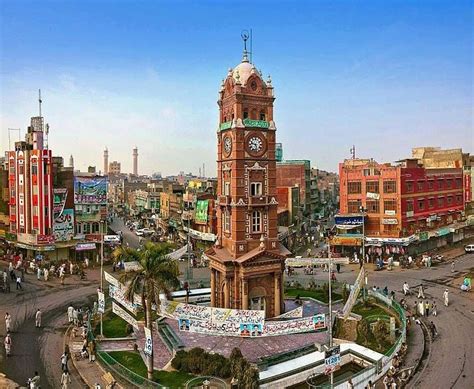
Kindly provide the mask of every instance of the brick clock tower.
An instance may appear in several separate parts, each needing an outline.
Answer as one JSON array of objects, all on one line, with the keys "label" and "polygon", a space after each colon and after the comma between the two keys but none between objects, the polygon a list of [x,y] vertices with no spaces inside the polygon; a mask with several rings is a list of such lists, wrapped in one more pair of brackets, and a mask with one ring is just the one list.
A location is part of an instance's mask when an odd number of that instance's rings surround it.
[{"label": "brick clock tower", "polygon": [[218,238],[215,245],[206,252],[210,259],[211,279],[211,306],[224,308],[265,310],[267,318],[280,315],[283,310],[283,285],[284,263],[289,251],[279,243],[277,235],[276,168],[275,149],[276,128],[273,119],[273,88],[270,77],[265,82],[261,74],[249,60],[245,48],[242,62],[228,72],[227,77],[222,83],[219,94],[219,126],[217,134],[218,198],[217,218],[218,222]]}]

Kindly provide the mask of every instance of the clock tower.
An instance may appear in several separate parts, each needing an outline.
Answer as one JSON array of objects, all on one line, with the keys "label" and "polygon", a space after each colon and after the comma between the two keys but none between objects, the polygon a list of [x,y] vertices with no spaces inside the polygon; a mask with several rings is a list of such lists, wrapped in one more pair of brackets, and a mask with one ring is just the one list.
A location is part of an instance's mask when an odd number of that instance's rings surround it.
[{"label": "clock tower", "polygon": [[233,69],[229,69],[226,79],[222,83],[219,93],[219,124],[217,136],[218,204],[217,212],[218,224],[218,238],[215,245],[205,253],[210,257],[211,279],[211,305],[224,308],[265,310],[267,318],[281,314],[283,307],[283,278],[285,257],[290,253],[278,242],[277,213],[275,141],[276,129],[273,117],[273,103],[275,99],[271,79],[263,80],[261,72],[249,61],[247,52],[244,48],[242,61]]}]

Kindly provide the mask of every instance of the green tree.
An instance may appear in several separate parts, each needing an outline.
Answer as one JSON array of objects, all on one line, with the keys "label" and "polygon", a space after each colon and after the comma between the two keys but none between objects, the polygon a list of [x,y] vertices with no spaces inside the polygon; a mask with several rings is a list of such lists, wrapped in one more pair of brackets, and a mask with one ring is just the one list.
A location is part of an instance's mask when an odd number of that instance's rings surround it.
[{"label": "green tree", "polygon": [[[156,305],[157,312],[159,312],[160,301],[159,296],[160,293],[168,294],[179,286],[179,270],[176,261],[167,256],[168,247],[151,243],[146,243],[144,247],[139,251],[128,248],[121,248],[114,251],[113,255],[115,259],[127,261],[138,261],[141,269],[127,272],[120,277],[120,281],[126,284],[126,291],[125,296],[132,302],[135,294],[140,294],[145,314],[145,326],[153,333],[151,313],[152,304]],[[153,373],[153,355],[149,355],[147,358],[148,379],[152,379]]]}]

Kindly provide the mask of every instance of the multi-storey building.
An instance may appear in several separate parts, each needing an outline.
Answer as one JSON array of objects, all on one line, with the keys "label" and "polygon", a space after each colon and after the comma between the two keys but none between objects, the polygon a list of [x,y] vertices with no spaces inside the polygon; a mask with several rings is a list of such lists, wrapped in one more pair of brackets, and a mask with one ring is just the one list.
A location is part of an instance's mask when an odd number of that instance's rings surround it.
[{"label": "multi-storey building", "polygon": [[108,172],[109,175],[120,175],[121,173],[121,163],[117,161],[113,161],[109,163]]},{"label": "multi-storey building", "polygon": [[219,94],[219,125],[217,135],[217,159],[218,187],[217,232],[218,238],[215,245],[205,253],[210,258],[211,278],[211,305],[217,307],[264,310],[268,317],[280,315],[283,305],[283,276],[285,255],[289,252],[278,242],[275,145],[276,139],[276,128],[273,119],[273,87],[270,78],[264,82],[260,73],[253,64],[249,62],[245,49],[242,62],[229,72],[222,84]]},{"label": "multi-storey building", "polygon": [[52,151],[44,147],[44,117],[32,117],[24,141],[16,142],[14,151],[8,151],[6,155],[8,168],[9,190],[9,204],[10,232],[13,238],[16,234],[17,246],[29,250],[29,254],[33,255],[33,251],[54,250],[54,246],[50,246],[54,242],[53,231],[53,196],[52,173]]},{"label": "multi-storey building", "polygon": [[[373,254],[389,253],[405,253],[405,247],[410,246],[413,251],[422,251],[450,241],[460,239],[459,226],[455,223],[461,220],[464,208],[463,195],[463,174],[461,168],[441,168],[431,169],[422,165],[418,159],[408,159],[400,161],[395,165],[378,163],[372,160],[353,159],[342,162],[339,167],[340,179],[340,213],[336,218],[336,226],[339,232],[331,243],[341,252],[350,251],[343,248],[361,247],[364,232],[366,245],[378,246]],[[364,228],[353,221],[358,215],[364,222]],[[387,246],[385,251],[379,249],[383,245]],[[433,239],[429,242],[431,237],[440,239]]]}]

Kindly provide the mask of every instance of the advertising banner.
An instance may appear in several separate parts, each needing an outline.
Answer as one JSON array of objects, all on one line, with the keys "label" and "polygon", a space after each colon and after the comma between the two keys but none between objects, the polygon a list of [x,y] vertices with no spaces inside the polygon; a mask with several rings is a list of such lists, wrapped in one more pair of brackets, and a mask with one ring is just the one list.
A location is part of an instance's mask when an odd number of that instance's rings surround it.
[{"label": "advertising banner", "polygon": [[103,292],[98,291],[98,310],[96,310],[100,313],[104,313],[105,311],[105,297]]},{"label": "advertising banner", "polygon": [[94,243],[77,243],[75,249],[78,251],[92,250],[96,249],[96,244]]},{"label": "advertising banner", "polygon": [[104,272],[104,277],[107,282],[112,285],[118,288],[120,287],[120,284],[118,280],[107,272],[105,270]]},{"label": "advertising banner", "polygon": [[282,314],[276,317],[277,318],[299,318],[303,317],[303,307],[301,306],[298,307],[292,310]]},{"label": "advertising banner", "polygon": [[356,301],[360,291],[365,281],[365,269],[366,268],[362,267],[354,284],[351,291],[347,301],[346,302],[343,308],[343,313],[342,311],[343,319],[347,319],[352,309],[352,308]]},{"label": "advertising banner", "polygon": [[362,237],[337,236],[333,236],[331,240],[331,245],[352,246],[361,246],[362,244]]},{"label": "advertising banner", "polygon": [[137,314],[138,306],[139,305],[134,302],[130,302],[125,296],[125,289],[118,287],[113,286],[115,285],[109,285],[109,296],[118,302],[128,310],[134,314],[135,315]]},{"label": "advertising banner", "polygon": [[153,348],[153,344],[151,332],[149,328],[145,327],[144,326],[145,338],[145,343],[144,348],[143,350],[145,354],[151,356],[152,354]]},{"label": "advertising banner", "polygon": [[340,345],[337,345],[329,350],[325,351],[325,373],[326,375],[330,374],[338,369],[339,369],[341,361],[340,350]]},{"label": "advertising banner", "polygon": [[114,313],[123,319],[130,324],[136,329],[138,330],[139,329],[137,320],[134,318],[117,304],[113,301],[112,304],[112,312]]},{"label": "advertising banner", "polygon": [[98,176],[94,177],[84,177],[76,176],[74,179],[74,199],[76,204],[107,204],[107,178]]},{"label": "advertising banner", "polygon": [[68,241],[73,239],[74,235],[74,209],[62,209],[61,212],[54,217],[53,226],[53,235],[56,241]]},{"label": "advertising banner", "polygon": [[335,224],[338,225],[362,225],[363,223],[363,219],[364,219],[362,215],[358,216],[359,215],[354,215],[352,216],[335,216]]},{"label": "advertising banner", "polygon": [[206,224],[208,219],[208,210],[209,200],[198,200],[196,203],[195,218],[195,222],[201,224]]}]

